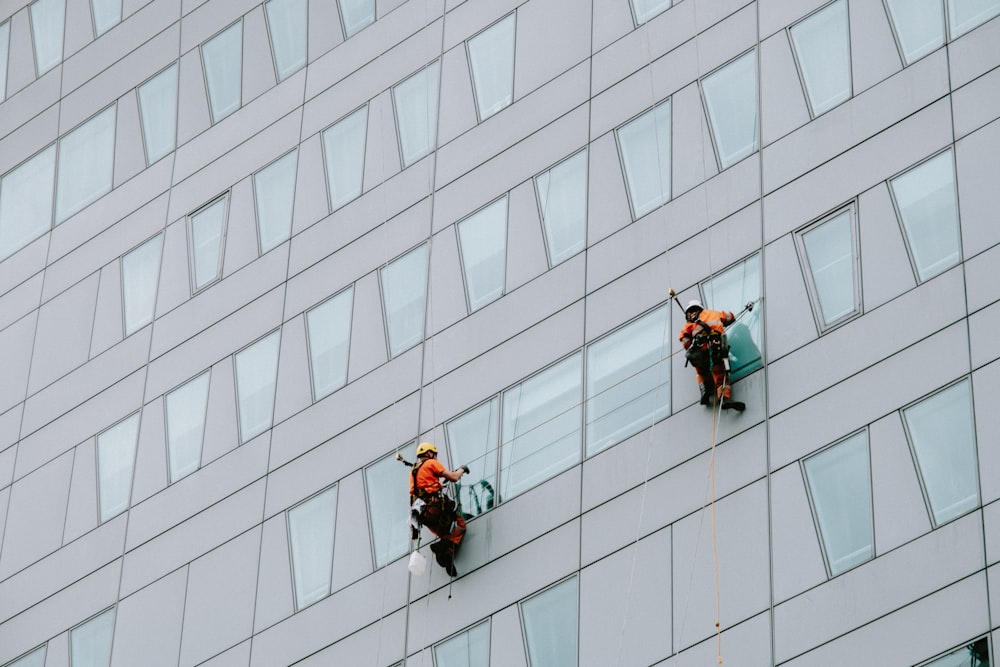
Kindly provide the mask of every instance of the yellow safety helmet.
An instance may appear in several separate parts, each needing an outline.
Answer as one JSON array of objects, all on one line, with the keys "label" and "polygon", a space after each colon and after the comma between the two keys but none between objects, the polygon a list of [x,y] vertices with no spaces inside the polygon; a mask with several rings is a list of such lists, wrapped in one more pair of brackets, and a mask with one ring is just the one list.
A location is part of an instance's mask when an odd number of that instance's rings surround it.
[{"label": "yellow safety helmet", "polygon": [[434,444],[428,442],[424,442],[419,444],[416,450],[416,455],[419,457],[429,452],[437,454],[437,450]]}]

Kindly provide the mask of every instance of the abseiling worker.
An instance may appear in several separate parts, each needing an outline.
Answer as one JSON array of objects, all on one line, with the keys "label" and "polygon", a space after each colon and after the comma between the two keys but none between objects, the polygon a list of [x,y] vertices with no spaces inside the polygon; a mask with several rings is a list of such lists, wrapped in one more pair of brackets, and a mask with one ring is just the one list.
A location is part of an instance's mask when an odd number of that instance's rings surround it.
[{"label": "abseiling worker", "polygon": [[467,465],[454,470],[448,470],[437,458],[437,449],[431,442],[424,442],[419,444],[416,451],[417,461],[411,470],[410,483],[410,493],[411,507],[419,522],[441,539],[432,544],[431,549],[435,554],[438,564],[445,568],[450,577],[458,576],[454,564],[454,557],[466,531],[465,521],[459,515],[454,501],[443,493],[443,480],[457,482],[470,471]]},{"label": "abseiling worker", "polygon": [[708,310],[698,300],[691,300],[685,309],[686,322],[681,330],[679,338],[685,350],[688,361],[694,366],[701,397],[699,402],[703,405],[711,405],[713,398],[724,409],[745,410],[745,403],[731,400],[731,388],[728,373],[728,348],[725,338],[725,327],[736,322],[733,312]]}]

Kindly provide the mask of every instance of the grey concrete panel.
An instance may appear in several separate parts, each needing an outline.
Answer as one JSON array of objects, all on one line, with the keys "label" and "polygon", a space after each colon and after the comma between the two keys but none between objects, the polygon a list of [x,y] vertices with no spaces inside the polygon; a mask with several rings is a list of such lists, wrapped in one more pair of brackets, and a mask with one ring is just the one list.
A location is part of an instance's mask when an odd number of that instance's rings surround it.
[{"label": "grey concrete panel", "polygon": [[202,454],[202,466],[223,456],[240,445],[234,372],[232,358],[228,357],[211,366],[210,390]]},{"label": "grey concrete panel", "polygon": [[680,314],[669,301],[666,291],[670,287],[666,255],[661,255],[629,272],[608,284],[587,295],[587,304],[585,338],[590,343],[640,314],[660,305],[667,307],[668,317],[664,338],[668,348],[681,324]]},{"label": "grey concrete panel", "polygon": [[881,82],[899,71],[904,67],[895,43],[889,18],[884,8],[876,3],[855,1],[850,3],[848,11],[852,67],[853,91],[855,95]]},{"label": "grey concrete panel", "polygon": [[[62,540],[62,544],[65,545],[93,530],[99,524],[98,513],[98,484],[97,461],[94,438],[89,438],[74,449],[73,468]],[[121,552],[121,544],[117,550]],[[117,517],[111,521],[117,521]]]},{"label": "grey concrete panel", "polygon": [[[379,210],[382,219],[389,217],[388,197],[394,188],[385,188],[387,182],[406,182],[411,186],[406,190],[414,192],[420,191],[413,180],[419,178],[425,193],[434,177],[425,175],[422,170],[430,168],[426,160],[413,165],[401,175],[402,165],[394,117],[393,104],[390,93],[386,91],[368,101],[368,115],[362,192],[371,192],[369,198],[378,196],[380,208],[376,210],[372,204],[367,204],[371,211]],[[325,121],[342,118],[332,116]],[[377,193],[372,192],[379,186]]]},{"label": "grey concrete panel", "polygon": [[[505,279],[505,292],[510,293],[545,273],[548,267],[543,230],[533,180],[530,179],[515,187],[509,193],[508,205],[507,238],[508,249]],[[588,211],[588,216],[596,214]]]},{"label": "grey concrete panel", "polygon": [[[226,278],[239,271],[258,258],[259,252],[257,219],[255,209],[255,195],[253,191],[252,178],[244,178],[233,186],[230,192],[229,207],[225,237],[225,243],[222,276]],[[279,247],[276,255],[287,256],[287,244]],[[278,269],[272,269],[277,281],[280,281]],[[255,267],[249,271],[256,271]]]},{"label": "grey concrete panel", "polygon": [[[521,3],[517,0],[499,0],[486,6],[475,3],[446,2],[446,17],[444,43],[446,49],[451,49],[499,20],[515,9]],[[396,4],[401,4],[396,0]]]},{"label": "grey concrete panel", "polygon": [[264,522],[262,528],[253,631],[258,632],[275,624],[294,613],[293,586],[285,515],[282,513]]},{"label": "grey concrete panel", "polygon": [[622,11],[621,4],[613,0],[595,0],[592,4],[593,8],[592,43],[592,50],[595,55],[602,52],[608,47],[625,37],[635,28],[630,12]]},{"label": "grey concrete panel", "polygon": [[988,331],[995,331],[1000,322],[1000,303],[996,303],[973,314],[969,317],[970,349],[972,368],[978,368],[1000,357],[1000,352],[997,348],[995,339],[989,335]]},{"label": "grey concrete panel", "polygon": [[1000,560],[1000,503],[992,502],[983,508],[983,522],[986,551],[986,559],[987,565],[996,565]]},{"label": "grey concrete panel", "polygon": [[866,311],[872,311],[916,286],[916,281],[899,222],[893,205],[888,187],[884,182],[859,196],[857,209],[860,241],[860,252],[863,306]]},{"label": "grey concrete panel", "polygon": [[164,489],[168,484],[168,453],[167,449],[164,401],[162,397],[158,397],[143,407],[132,482],[131,504],[134,506]]},{"label": "grey concrete panel", "polygon": [[242,667],[249,664],[252,645],[252,639],[247,640],[199,664],[205,667]]},{"label": "grey concrete panel", "polygon": [[295,235],[328,215],[329,209],[322,143],[319,135],[314,135],[299,145],[295,193],[294,212],[291,232]]},{"label": "grey concrete panel", "polygon": [[590,143],[590,160],[588,178],[588,199],[587,236],[588,244],[592,244],[615,233],[632,222],[627,192],[616,141],[613,133],[609,133]]},{"label": "grey concrete panel", "polygon": [[98,293],[96,302],[94,324],[90,344],[89,358],[92,359],[122,341],[124,332],[122,294],[121,267],[119,261],[114,261],[101,269]]},{"label": "grey concrete panel", "polygon": [[[816,317],[807,292],[803,267],[796,248],[796,244],[791,235],[787,235],[767,246],[764,255],[764,293],[768,296],[764,314],[766,330],[776,334],[766,336],[767,358],[772,362],[817,338]],[[731,307],[735,309],[740,305],[735,304]]]},{"label": "grey concrete panel", "polygon": [[94,316],[99,276],[95,273],[39,308],[35,350],[32,356],[31,371],[28,386],[29,393],[34,393],[83,363],[89,358],[90,339]]},{"label": "grey concrete panel", "polygon": [[[13,480],[14,462],[16,451],[16,447],[8,447],[0,452],[0,488],[9,487]],[[9,415],[14,415],[19,416],[19,410],[15,409],[7,412],[0,416],[0,422],[7,420]],[[5,520],[6,514],[6,503],[3,514]]]},{"label": "grey concrete panel", "polygon": [[37,317],[36,310],[0,332],[0,368],[3,368],[4,380],[0,385],[0,413],[25,400]]},{"label": "grey concrete panel", "polygon": [[670,659],[658,663],[653,667],[680,667],[686,664],[706,665],[715,664],[720,658],[727,664],[734,660],[734,655],[740,664],[749,664],[762,665],[773,664],[770,648],[770,639],[771,631],[768,614],[760,614],[723,631],[719,638],[713,636],[687,649]]},{"label": "grey concrete panel", "polygon": [[[2,555],[3,535],[5,530],[11,490],[11,486],[6,486],[0,490],[0,515],[0,555]],[[0,459],[5,459],[9,457],[6,451],[0,455]],[[12,453],[16,449],[12,447],[7,451]],[[11,461],[10,467],[12,471],[13,466]]]},{"label": "grey concrete panel", "polygon": [[183,24],[183,32],[181,44],[181,52],[185,53],[199,46],[249,12],[257,4],[249,0],[219,0],[212,2],[206,2],[196,7],[186,5],[182,6]]},{"label": "grey concrete panel", "polygon": [[635,665],[649,665],[659,658],[672,652],[672,630],[663,621],[671,616],[671,549],[670,530],[664,529],[582,570],[580,576],[580,595],[579,662],[580,666]]},{"label": "grey concrete panel", "polygon": [[400,610],[379,619],[377,623],[366,627],[325,648],[295,663],[298,667],[325,667],[329,665],[336,665],[371,662],[375,659],[379,659],[379,664],[387,664],[398,665],[403,656],[403,643],[405,636],[406,610]]},{"label": "grey concrete panel", "polygon": [[[46,99],[47,103],[39,107],[35,107],[35,111],[48,106],[59,98],[60,79],[58,75],[41,77],[46,82],[38,86],[30,86],[35,80],[35,68],[28,9],[26,8],[13,14],[11,23],[8,52],[8,75],[6,85],[7,100],[26,88],[30,91],[18,100],[24,102]],[[9,119],[13,128],[18,126],[34,114],[25,115],[17,114]],[[4,126],[2,134],[6,135],[10,128]],[[7,106],[17,107],[17,103]],[[3,14],[8,15],[12,8]]]},{"label": "grey concrete panel", "polygon": [[[700,0],[695,6],[695,23],[702,32],[695,38],[699,77],[706,75],[754,46],[757,42],[757,14],[755,5],[735,0],[729,0],[726,4],[704,0]],[[713,10],[709,16],[709,8]],[[743,4],[741,9],[736,8]]]},{"label": "grey concrete panel", "polygon": [[11,490],[2,552],[0,556],[0,579],[4,579],[62,546],[63,525],[65,521],[73,463],[73,453],[67,453],[14,483]]},{"label": "grey concrete panel", "polygon": [[[850,571],[830,582],[775,608],[775,659],[781,662],[885,615],[971,574],[984,567],[981,522],[977,512],[954,521],[905,546]],[[984,594],[978,602],[985,606]],[[968,605],[974,606],[972,597]]]},{"label": "grey concrete panel", "polygon": [[[272,56],[268,30],[265,20],[263,5],[259,5],[244,16],[243,35],[243,71],[242,94],[245,105],[277,84],[277,78]],[[294,75],[290,78],[300,78],[298,87],[304,88],[305,73],[300,73],[298,77]]]},{"label": "grey concrete panel", "polygon": [[800,466],[794,463],[772,474],[770,506],[772,562],[774,600],[777,604],[826,581],[827,575],[816,525],[813,518]]},{"label": "grey concrete panel", "polygon": [[152,1],[153,0],[124,0],[123,5],[122,14],[124,19],[129,18]]},{"label": "grey concrete panel", "polygon": [[211,118],[199,49],[195,49],[184,53],[179,60],[177,139],[177,145],[182,146],[211,126]]},{"label": "grey concrete panel", "polygon": [[[332,589],[337,591],[370,574],[374,567],[372,553],[369,540],[369,515],[365,494],[363,473],[360,471],[341,480],[338,486],[338,500],[333,562]],[[406,492],[401,490],[401,497]]]},{"label": "grey concrete panel", "polygon": [[810,115],[801,81],[798,74],[788,37],[785,32],[779,32],[761,43],[759,58],[760,68],[764,74],[759,82],[761,113],[761,131],[764,147],[789,133],[793,130],[809,122]]},{"label": "grey concrete panel", "polygon": [[[54,105],[42,111],[34,117],[28,120],[20,127],[0,139],[0,174],[4,174],[55,142],[59,135],[58,114],[58,105]],[[13,100],[4,104],[14,104]]]},{"label": "grey concrete panel", "polygon": [[[39,272],[18,285],[4,292],[0,297],[0,330],[4,330],[15,322],[38,308],[45,276],[44,272]],[[4,266],[4,271],[9,267]],[[20,254],[15,257],[20,258]]]},{"label": "grey concrete panel", "polygon": [[353,382],[386,363],[388,359],[388,351],[377,275],[372,273],[358,281],[354,287],[354,300],[352,317],[350,355],[348,369],[349,373],[348,382]]},{"label": "grey concrete panel", "polygon": [[964,257],[970,257],[1000,242],[1000,234],[995,225],[977,224],[981,221],[995,220],[997,211],[1000,207],[1000,194],[994,186],[1000,176],[1000,168],[995,159],[996,152],[1000,147],[1000,123],[995,122],[957,142],[955,150],[956,167],[958,176],[958,188]]},{"label": "grey concrete panel", "polygon": [[276,424],[310,406],[312,402],[311,384],[304,317],[297,317],[285,323],[282,329],[273,420]]},{"label": "grey concrete panel", "polygon": [[47,667],[61,667],[69,664],[69,630],[62,633],[58,636],[50,639],[46,644],[46,652],[45,654]]},{"label": "grey concrete panel", "polygon": [[146,168],[146,162],[137,97],[131,91],[118,99],[116,122],[116,135],[114,165],[114,183],[116,187]]},{"label": "grey concrete panel", "polygon": [[[455,324],[467,315],[468,311],[464,281],[460,259],[456,228],[452,227],[434,236],[431,240],[429,258],[430,260],[425,329],[426,336],[431,336]],[[429,358],[429,375],[433,376],[437,365],[435,357],[435,344],[432,338]]]},{"label": "grey concrete panel", "polygon": [[1000,22],[994,18],[981,26],[951,42],[949,46],[949,55],[951,70],[951,83],[953,88],[957,89],[984,73],[1000,65]]},{"label": "grey concrete panel", "polygon": [[[987,570],[987,575],[989,594],[989,606],[991,617],[995,617],[1000,611],[1000,567],[992,567]],[[1000,639],[1000,631],[994,630],[992,634],[992,645],[995,647]]]},{"label": "grey concrete panel", "polygon": [[190,272],[188,262],[187,219],[183,218],[166,227],[162,253],[160,277],[156,302],[156,317],[160,317],[184,303],[190,296]]},{"label": "grey concrete panel", "polygon": [[1000,107],[1000,69],[994,69],[953,92],[952,97],[955,131],[956,137],[960,139],[998,118],[996,110]]},{"label": "grey concrete panel", "polygon": [[[4,293],[6,299],[11,290],[24,283],[34,276],[37,281],[43,274],[42,270],[45,266],[50,234],[46,233],[7,259],[1,265],[4,271],[0,273],[0,292]],[[23,314],[30,310],[25,303],[25,309]],[[31,307],[37,307],[36,303]]]},{"label": "grey concrete panel", "polygon": [[112,667],[124,667],[140,664],[156,667],[174,667],[178,664],[188,569],[181,568],[119,602],[116,611],[116,628],[112,653]]},{"label": "grey concrete panel", "polygon": [[825,4],[828,0],[760,0],[759,4],[760,24],[760,32],[762,37],[767,37],[778,31],[783,29]]},{"label": "grey concrete panel", "polygon": [[994,436],[1000,426],[1000,417],[995,410],[989,408],[996,396],[996,389],[1000,380],[1000,364],[994,363],[973,372],[974,404],[979,408],[975,410],[977,445],[979,459],[980,487],[980,498],[984,505],[992,502],[1000,498],[1000,446]]},{"label": "grey concrete panel", "polygon": [[440,99],[447,102],[440,106],[438,113],[438,145],[443,146],[476,125],[478,121],[469,64],[464,43],[445,52],[442,62],[440,73]]},{"label": "grey concrete panel", "polygon": [[335,3],[327,2],[323,0],[309,0],[308,7],[308,29],[307,42],[308,50],[307,61],[310,63],[316,60],[323,54],[331,50],[343,41],[343,32],[340,26],[339,12]]},{"label": "grey concrete panel", "polygon": [[258,562],[261,534],[260,527],[244,533],[191,563],[188,574],[187,593],[184,605],[180,660],[180,666],[194,665],[238,643],[252,633]]},{"label": "grey concrete panel", "polygon": [[490,621],[490,665],[503,665],[511,667],[528,667],[524,648],[525,644],[521,627],[520,617],[517,606],[512,605],[492,615]]},{"label": "grey concrete panel", "polygon": [[930,531],[932,527],[926,504],[900,415],[892,413],[870,426],[869,435],[876,556],[884,554]]}]

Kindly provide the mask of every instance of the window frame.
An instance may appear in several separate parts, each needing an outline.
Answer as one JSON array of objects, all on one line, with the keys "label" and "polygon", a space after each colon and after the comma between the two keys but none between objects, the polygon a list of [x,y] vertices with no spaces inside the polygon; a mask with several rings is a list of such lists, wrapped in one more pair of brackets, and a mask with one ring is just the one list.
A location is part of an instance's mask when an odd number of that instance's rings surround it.
[{"label": "window frame", "polygon": [[308,64],[309,58],[308,44],[309,44],[309,0],[301,0],[305,7],[305,30],[303,35],[301,36],[304,47],[303,59],[300,65],[288,71],[283,75],[281,74],[278,55],[268,6],[275,2],[280,2],[283,0],[263,0],[263,6],[268,42],[275,74],[276,82],[280,83],[306,68]]},{"label": "window frame", "polygon": [[372,10],[372,17],[370,22],[353,30],[349,31],[346,19],[344,15],[343,0],[337,0],[336,5],[342,31],[342,36],[345,41],[364,30],[364,29],[373,24],[378,20],[378,4],[377,0],[371,0]]},{"label": "window frame", "polygon": [[629,5],[633,22],[635,28],[638,28],[671,9],[674,5],[673,0],[667,0],[666,6],[658,11],[650,14],[645,14],[644,17],[640,17],[636,4],[636,0],[629,0]]},{"label": "window frame", "polygon": [[[464,42],[467,63],[477,117],[477,125],[496,115],[513,104],[516,87],[517,21],[517,8],[467,38]],[[513,29],[513,37],[511,45],[511,55],[510,101],[489,113],[484,114],[479,98],[479,92],[476,83],[477,79],[473,62],[472,42],[489,31],[496,28],[506,20],[512,20],[514,24]]]},{"label": "window frame", "polygon": [[115,0],[118,7],[118,19],[103,30],[100,30],[97,24],[97,13],[95,10],[95,0],[90,0],[89,5],[90,5],[92,25],[95,40],[102,36],[121,23],[123,16],[123,4],[122,0]]},{"label": "window frame", "polygon": [[[296,145],[254,172],[251,177],[252,185],[252,195],[256,228],[258,258],[290,240],[293,234],[294,226],[294,213],[298,183],[299,165],[299,146]],[[265,249],[264,244],[261,208],[261,198],[258,188],[258,177],[284,160],[289,159],[292,154],[296,155],[293,161],[290,201],[288,216],[287,232],[280,236],[278,241]]]},{"label": "window frame", "polygon": [[[429,334],[427,330],[430,284],[431,260],[431,249],[429,241],[425,240],[412,247],[380,266],[377,271],[379,289],[380,303],[383,320],[387,355],[389,359],[394,359],[425,342]],[[399,342],[400,347],[394,351],[389,314],[389,309],[386,297],[386,280],[383,274],[390,266],[422,248],[426,248],[426,253],[423,280],[423,291],[422,298],[423,304],[421,316],[420,334],[414,342],[408,344],[405,339]]]},{"label": "window frame", "polygon": [[[580,254],[588,249],[589,206],[589,187],[590,165],[589,144],[582,147],[544,169],[532,177],[532,181],[536,204],[548,265],[550,270]],[[582,153],[584,157],[583,180],[584,185],[583,204],[582,238],[578,249],[574,250],[572,244],[568,250],[563,250],[557,260],[553,256],[552,244],[548,225],[546,221],[546,204],[543,204],[539,180],[543,175],[547,175],[551,181],[551,172],[563,166],[572,160],[578,158]]]},{"label": "window frame", "polygon": [[[716,287],[712,285],[712,298],[708,295],[706,286],[711,284],[729,272],[741,266],[745,267],[747,263],[755,259],[758,261],[757,273],[758,281],[754,302],[758,304],[764,295],[764,259],[762,251],[757,249],[726,267],[713,273],[698,283],[698,290],[701,302],[711,309],[718,309],[719,304],[715,303],[714,295]],[[766,329],[761,310],[755,307],[755,312],[749,312],[749,319],[753,319],[760,329],[759,340],[752,340],[757,349],[758,357],[757,361],[738,367],[734,366],[730,372],[730,385],[762,369],[766,364],[765,358],[766,348]],[[744,296],[736,306],[742,310]],[[736,315],[739,322],[739,311],[732,311]],[[744,370],[754,364],[758,364],[750,370]],[[748,323],[746,328],[753,333]]]},{"label": "window frame", "polygon": [[[510,220],[510,192],[508,191],[472,212],[455,223],[454,228],[458,250],[460,268],[462,275],[467,310],[467,314],[471,315],[503,297],[507,292],[507,256]],[[504,201],[504,236],[503,269],[499,294],[476,306],[472,302],[472,296],[469,286],[469,279],[461,231],[462,224],[485,212],[501,201]]]},{"label": "window frame", "polygon": [[576,594],[575,598],[576,606],[576,617],[574,626],[576,633],[574,652],[575,661],[571,664],[575,664],[579,661],[580,653],[580,598],[581,590],[579,573],[574,573],[535,592],[517,602],[519,618],[523,641],[524,656],[529,667],[547,667],[543,665],[535,665],[532,661],[531,643],[529,639],[528,626],[524,611],[524,606],[534,600],[571,581],[575,582]]},{"label": "window frame", "polygon": [[898,28],[895,16],[892,9],[892,4],[893,0],[883,0],[883,7],[887,17],[897,50],[904,68],[909,66],[928,56],[946,44],[949,38],[948,31],[947,4],[945,0],[933,0],[937,3],[940,10],[940,16],[942,23],[942,36],[941,43],[931,48],[925,52],[911,59],[908,57],[904,47],[901,33]]},{"label": "window frame", "polygon": [[[138,108],[140,130],[146,163],[147,167],[151,166],[177,149],[177,135],[179,112],[179,97],[180,75],[179,61],[175,61],[161,69],[135,87],[136,100]],[[141,89],[162,75],[166,74],[170,69],[175,69],[174,103],[173,108],[173,127],[171,148],[153,159],[150,158],[150,150],[147,138],[146,123],[144,118]]]},{"label": "window frame", "polygon": [[[122,312],[123,336],[127,337],[133,334],[152,323],[156,320],[156,307],[159,294],[159,284],[162,272],[163,260],[164,232],[157,233],[143,241],[121,255],[119,265],[122,296]],[[143,248],[159,238],[158,259],[156,263],[155,278],[151,289],[152,294],[149,319],[137,326],[129,327],[128,309],[126,283],[127,285],[125,262],[126,258]]]},{"label": "window frame", "polygon": [[[402,520],[393,525],[402,526],[402,532],[406,546],[397,554],[393,550],[391,527],[388,529],[384,562],[380,562],[380,556],[379,545],[376,538],[375,518],[372,512],[372,490],[369,483],[369,470],[384,462],[388,463],[387,468],[394,469],[393,465],[396,455],[403,449],[416,446],[416,441],[409,441],[367,463],[362,469],[362,479],[367,519],[369,528],[368,532],[372,557],[372,565],[375,570],[384,568],[403,557],[407,554],[411,542],[410,535],[410,527],[404,522],[409,516],[409,504],[396,503],[392,506],[402,506],[405,510],[400,512]],[[409,476],[411,468],[407,468],[406,476]],[[395,492],[399,492],[398,487]]]},{"label": "window frame", "polygon": [[[277,396],[277,387],[281,361],[282,327],[277,326],[236,351],[232,355],[233,378],[237,411],[237,429],[241,446],[262,435],[274,427],[274,413]],[[238,356],[275,335],[277,336],[273,383],[269,418],[267,426],[258,430],[248,437],[243,431],[243,417],[242,398],[240,390]]]},{"label": "window frame", "polygon": [[[341,117],[320,131],[320,139],[324,170],[324,183],[327,199],[327,212],[331,214],[363,196],[365,192],[365,168],[367,160],[367,144],[370,116],[370,104],[366,102]],[[343,122],[347,121],[352,118],[364,109],[364,135],[362,145],[360,171],[360,186],[357,194],[335,205],[331,186],[331,167],[327,149],[326,133]]]},{"label": "window frame", "polygon": [[473,631],[486,626],[486,653],[487,663],[489,663],[490,653],[492,645],[491,629],[492,631],[491,617],[487,617],[475,622],[459,631],[434,643],[431,647],[433,667],[441,667],[438,655],[438,648],[464,635],[470,635]]},{"label": "window frame", "polygon": [[[289,563],[289,573],[294,612],[297,613],[317,603],[330,596],[333,592],[332,588],[336,547],[336,538],[337,520],[340,507],[340,485],[338,480],[313,493],[284,510]],[[292,513],[296,510],[330,492],[334,494],[331,534],[329,573],[329,581],[326,593],[304,604],[299,599],[298,590],[296,582],[296,554],[292,534]]]},{"label": "window frame", "polygon": [[[129,511],[131,507],[131,501],[135,479],[135,473],[138,456],[138,448],[141,435],[142,419],[142,409],[141,408],[123,417],[94,435],[95,474],[97,479],[97,511],[98,525],[102,525]],[[129,477],[127,491],[124,495],[123,505],[119,510],[114,507],[107,509],[111,513],[105,516],[102,504],[101,489],[104,482],[101,470],[101,455],[100,440],[101,436],[117,428],[132,419],[136,420],[134,440],[131,445],[131,456]]]},{"label": "window frame", "polygon": [[[222,280],[228,228],[229,211],[231,203],[231,191],[227,190],[213,198],[187,215],[185,222],[188,250],[191,293],[192,297]],[[220,201],[224,201],[223,205],[222,220],[219,236],[219,248],[215,276],[199,287],[197,280],[197,255],[194,238],[194,218],[211,208]]]},{"label": "window frame", "polygon": [[109,666],[113,655],[113,644],[114,636],[117,620],[117,604],[104,609],[72,627],[68,632],[68,664],[73,667],[73,635],[76,631],[93,622],[105,615],[110,613],[111,617],[111,630],[107,638],[108,642],[107,648],[109,659]]},{"label": "window frame", "polygon": [[58,0],[61,4],[62,9],[61,26],[59,37],[59,53],[58,57],[53,64],[46,66],[43,70],[39,62],[39,57],[37,35],[35,28],[35,18],[32,8],[42,0],[34,0],[27,5],[30,37],[32,47],[32,51],[35,79],[41,78],[45,74],[53,70],[65,61],[66,12],[67,10],[67,0]]},{"label": "window frame", "polygon": [[47,655],[47,647],[48,643],[47,641],[39,645],[16,657],[8,663],[4,663],[4,667],[27,667],[28,663],[21,662],[33,657],[38,653],[41,653],[41,663],[38,667],[44,667]]},{"label": "window frame", "polygon": [[[630,210],[631,220],[635,221],[656,211],[673,200],[673,148],[674,144],[673,121],[673,98],[669,96],[657,102],[629,119],[614,129],[614,133],[618,157]],[[666,194],[660,189],[660,201],[647,210],[640,213],[636,204],[629,176],[630,170],[621,135],[622,130],[641,119],[647,115],[652,115],[652,121],[657,150],[657,166],[662,172],[663,158],[656,123],[656,111],[666,104],[668,117],[666,156],[667,188]]]},{"label": "window frame", "polygon": [[[354,315],[355,284],[351,283],[314,305],[304,312],[304,326],[306,337],[306,351],[309,363],[309,373],[312,403],[315,403],[332,395],[350,383],[350,359],[351,343],[353,331]],[[313,343],[309,318],[310,314],[337,299],[343,297],[347,292],[351,292],[348,323],[347,348],[345,371],[346,379],[344,383],[320,396],[317,391],[315,364],[313,353]]]},{"label": "window frame", "polygon": [[[117,137],[118,125],[118,102],[116,100],[102,108],[59,137],[56,143],[55,170],[53,204],[53,228],[58,226],[84,210],[109,193],[114,189],[114,179],[116,163],[115,158],[118,145]],[[67,204],[68,208],[64,211],[60,211],[60,196],[63,189],[61,176],[65,162],[63,142],[109,112],[112,118],[111,125],[111,130],[109,174],[106,186],[93,190],[78,201]],[[75,169],[67,175],[67,180],[73,181],[72,175],[77,173]],[[80,144],[84,148],[94,149],[94,145]],[[92,162],[87,166],[94,167]]]},{"label": "window frame", "polygon": [[[204,440],[207,429],[211,396],[212,367],[209,367],[164,393],[163,398],[163,418],[168,486],[176,483],[201,469],[204,461]],[[171,461],[172,455],[168,397],[177,391],[181,390],[205,376],[207,376],[208,387],[206,389],[204,412],[202,420],[198,459],[195,467],[189,471],[182,474],[175,478]]]},{"label": "window frame", "polygon": [[[860,245],[860,233],[858,227],[858,201],[854,199],[796,230],[793,235],[798,258],[817,329],[821,336],[863,315],[864,311],[862,284]],[[837,318],[830,323],[826,322],[822,309],[822,305],[805,243],[805,236],[846,213],[849,217],[852,274],[854,279],[853,292],[855,307],[853,311]]]},{"label": "window frame", "polygon": [[[833,110],[854,98],[853,63],[849,3],[845,0],[830,0],[788,26],[785,30],[801,87],[810,116],[811,121]],[[795,40],[792,33],[793,29],[836,4],[840,2],[844,3],[844,7],[846,27],[848,90],[845,98],[833,104],[825,103],[821,111],[816,110],[809,91],[806,74],[795,44]]]},{"label": "window frame", "polygon": [[[242,82],[244,61],[243,52],[244,46],[245,28],[243,17],[241,16],[212,35],[198,46],[199,54],[207,104],[208,104],[209,118],[212,126],[234,114],[243,107],[243,87]],[[235,108],[229,110],[223,109],[217,118],[213,102],[211,87],[209,80],[208,68],[204,51],[205,46],[233,28],[239,24],[240,36],[239,71],[240,75],[238,100]]]},{"label": "window frame", "polygon": [[992,659],[996,657],[990,645],[990,638],[992,633],[988,632],[984,635],[982,635],[961,644],[953,647],[923,662],[918,663],[917,667],[935,667],[936,663],[957,653],[965,649],[970,649],[981,641],[985,641],[988,653],[988,657]]},{"label": "window frame", "polygon": [[[760,68],[759,55],[756,45],[736,56],[698,79],[698,88],[716,161],[716,166],[719,172],[724,171],[753,155],[760,149],[760,131],[759,112],[761,95],[759,78]],[[749,149],[742,149],[743,153],[737,152],[738,157],[730,157],[724,161],[722,153],[716,125],[705,87],[705,82],[751,54],[753,55],[754,90],[753,112],[754,120],[753,140]]]},{"label": "window frame", "polygon": [[0,49],[0,102],[6,100],[9,58],[10,44],[10,29],[12,21],[9,19],[0,22],[0,35],[2,38],[0,41],[4,48]]},{"label": "window frame", "polygon": [[0,231],[5,221],[3,215],[3,206],[7,198],[3,197],[3,187],[8,178],[13,174],[37,159],[42,159],[45,154],[51,151],[51,180],[48,184],[47,207],[47,219],[44,225],[37,226],[39,231],[36,235],[33,228],[28,235],[22,234],[24,241],[18,241],[19,245],[12,246],[9,253],[0,248],[0,263],[16,254],[54,229],[56,187],[58,168],[58,140],[45,146],[0,175]]},{"label": "window frame", "polygon": [[[442,82],[442,57],[436,59],[413,72],[392,86],[390,90],[390,96],[393,109],[394,126],[401,167],[405,170],[437,151],[440,127],[440,109]],[[427,77],[433,67],[436,71],[436,86],[432,91],[428,89],[426,110],[430,110],[431,106],[430,101],[433,96],[433,123],[430,117],[426,118],[429,132],[427,150],[414,152],[408,155],[404,141],[400,114],[401,106],[397,93],[398,89],[417,77]]]}]

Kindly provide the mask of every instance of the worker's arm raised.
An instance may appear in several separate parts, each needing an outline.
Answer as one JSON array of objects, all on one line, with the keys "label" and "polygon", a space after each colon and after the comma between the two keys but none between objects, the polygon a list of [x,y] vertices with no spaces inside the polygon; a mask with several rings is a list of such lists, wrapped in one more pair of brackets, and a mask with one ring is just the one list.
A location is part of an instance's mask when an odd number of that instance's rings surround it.
[{"label": "worker's arm raised", "polygon": [[454,470],[443,470],[439,475],[452,482],[458,482],[464,474],[468,473],[470,468],[466,465]]}]

